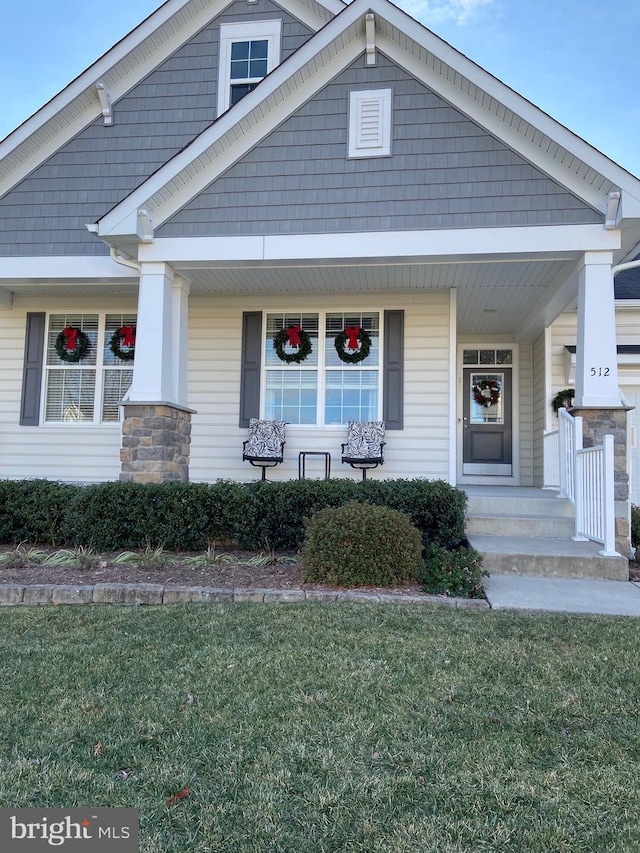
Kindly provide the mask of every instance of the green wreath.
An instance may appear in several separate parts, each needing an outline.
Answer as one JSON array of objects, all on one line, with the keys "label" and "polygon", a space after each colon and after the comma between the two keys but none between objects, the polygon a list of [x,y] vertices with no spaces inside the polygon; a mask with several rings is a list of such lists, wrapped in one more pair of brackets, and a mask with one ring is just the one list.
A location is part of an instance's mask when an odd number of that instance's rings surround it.
[{"label": "green wreath", "polygon": [[473,386],[473,394],[475,402],[484,407],[489,407],[496,404],[499,400],[501,391],[500,384],[495,380],[490,379],[488,380],[483,380]]},{"label": "green wreath", "polygon": [[135,354],[136,325],[127,326],[123,325],[117,330],[112,335],[109,342],[109,348],[116,357],[124,361],[133,361]]},{"label": "green wreath", "polygon": [[[338,357],[345,363],[353,364],[361,362],[369,356],[371,347],[371,339],[367,331],[358,326],[350,327],[348,326],[335,337],[334,344]],[[345,352],[345,345],[356,343],[359,339],[360,344],[358,348],[351,346],[347,347],[354,352]]]},{"label": "green wreath", "polygon": [[57,336],[55,344],[55,349],[58,356],[62,361],[70,363],[76,363],[85,357],[90,347],[90,340],[84,331],[76,327],[65,327]]},{"label": "green wreath", "polygon": [[[281,361],[288,363],[300,363],[306,359],[312,352],[312,345],[309,335],[298,325],[294,327],[282,328],[275,336],[273,342],[273,347]],[[284,348],[288,345],[298,350],[294,353],[287,353]]]},{"label": "green wreath", "polygon": [[570,388],[560,391],[552,400],[552,406],[553,412],[557,414],[560,408],[564,407],[568,409],[572,407],[576,389]]}]

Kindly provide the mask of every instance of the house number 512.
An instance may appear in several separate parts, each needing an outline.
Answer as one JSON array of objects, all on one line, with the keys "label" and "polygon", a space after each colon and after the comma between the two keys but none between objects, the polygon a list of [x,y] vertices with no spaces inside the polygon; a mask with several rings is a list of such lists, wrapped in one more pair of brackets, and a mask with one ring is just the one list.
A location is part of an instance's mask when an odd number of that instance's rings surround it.
[{"label": "house number 512", "polygon": [[610,367],[591,367],[591,376],[608,376],[610,372]]}]

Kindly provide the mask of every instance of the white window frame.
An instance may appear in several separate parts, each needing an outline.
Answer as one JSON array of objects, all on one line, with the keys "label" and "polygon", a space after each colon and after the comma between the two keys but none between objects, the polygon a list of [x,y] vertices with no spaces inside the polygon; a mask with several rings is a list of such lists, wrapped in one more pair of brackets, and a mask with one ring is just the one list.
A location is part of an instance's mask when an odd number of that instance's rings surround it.
[{"label": "white window frame", "polygon": [[[260,387],[260,416],[264,419],[266,408],[267,374],[269,370],[291,370],[316,371],[318,379],[316,405],[316,424],[290,424],[297,429],[332,429],[344,431],[346,424],[325,424],[326,384],[327,373],[334,372],[369,370],[376,370],[378,375],[377,392],[377,415],[371,420],[382,420],[384,368],[383,361],[384,333],[383,309],[372,308],[365,311],[361,308],[338,308],[323,309],[303,308],[299,310],[273,308],[263,311],[263,324],[262,353],[266,353],[267,339],[267,320],[269,315],[280,314],[314,314],[318,316],[317,365],[307,365],[303,362],[298,364],[267,365],[263,357],[262,361]],[[378,365],[367,367],[366,360],[356,365],[342,367],[338,366],[327,366],[325,362],[326,344],[326,316],[335,313],[350,314],[378,314],[378,337],[379,345]]]},{"label": "white window frame", "polygon": [[[217,107],[217,114],[221,115],[230,107],[231,76],[231,47],[234,42],[264,40],[268,41],[267,62],[267,74],[271,72],[280,62],[282,20],[268,20],[264,21],[239,22],[220,25]],[[245,81],[233,81],[237,83],[244,82],[260,82],[252,78]]]},{"label": "white window frame", "polygon": [[[114,420],[103,420],[105,377],[106,370],[133,370],[134,361],[123,361],[119,364],[108,364],[104,358],[104,350],[108,343],[106,339],[106,316],[122,314],[133,317],[137,314],[137,310],[115,309],[100,311],[85,309],[77,311],[62,309],[46,312],[45,339],[43,358],[43,370],[39,424],[47,427],[62,426],[66,428],[72,428],[80,426],[121,427],[122,417],[122,407],[119,408],[119,417]],[[92,420],[50,420],[46,419],[47,407],[47,393],[49,373],[60,369],[73,371],[91,370],[95,372],[95,377]],[[51,317],[61,315],[98,316],[97,327],[96,358],[95,364],[86,365],[64,362],[48,364],[48,346]]]},{"label": "white window frame", "polygon": [[391,156],[392,96],[392,88],[373,90],[354,90],[349,93],[349,113],[348,158]]}]

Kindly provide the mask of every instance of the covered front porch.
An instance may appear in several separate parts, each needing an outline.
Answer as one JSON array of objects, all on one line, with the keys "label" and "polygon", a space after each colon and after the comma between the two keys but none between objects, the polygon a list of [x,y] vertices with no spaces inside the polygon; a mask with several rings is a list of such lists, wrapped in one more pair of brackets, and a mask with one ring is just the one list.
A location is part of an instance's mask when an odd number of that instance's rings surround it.
[{"label": "covered front porch", "polygon": [[[577,316],[578,354],[575,406],[606,409],[620,407],[616,368],[612,249],[620,244],[620,233],[590,226],[483,230],[460,232],[416,232],[400,234],[292,238],[160,240],[139,247],[139,301],[136,361],[128,404],[167,404],[193,410],[190,478],[239,477],[236,452],[244,433],[239,421],[243,344],[242,315],[249,309],[286,320],[306,313],[351,315],[394,310],[403,312],[403,335],[398,377],[403,410],[387,448],[387,461],[378,476],[436,476],[453,483],[496,483],[543,486],[543,432],[554,424],[550,401],[557,390],[548,329],[564,310]],[[327,393],[318,395],[317,410],[308,418],[282,417],[288,424],[287,455],[291,457],[273,476],[294,477],[299,450],[332,451],[344,440],[344,423],[334,423],[323,409]],[[504,457],[482,459],[482,442],[466,440],[474,432],[473,377],[498,372],[501,388],[501,419],[506,423],[498,441]],[[253,417],[269,414],[265,396],[265,361],[271,353],[269,334],[264,328],[253,354]],[[382,379],[378,393],[365,420],[384,419]],[[379,330],[378,357],[385,359],[384,330]],[[330,334],[319,332],[318,345],[321,350]]]}]

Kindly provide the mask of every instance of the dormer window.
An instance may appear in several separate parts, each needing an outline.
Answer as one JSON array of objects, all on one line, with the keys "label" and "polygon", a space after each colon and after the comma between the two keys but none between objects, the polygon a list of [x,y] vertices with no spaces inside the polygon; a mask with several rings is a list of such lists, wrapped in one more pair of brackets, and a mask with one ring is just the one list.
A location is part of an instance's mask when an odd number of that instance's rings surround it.
[{"label": "dormer window", "polygon": [[280,46],[281,20],[224,24],[220,25],[220,59],[218,93],[218,111],[219,115],[235,104],[253,89],[280,62]]},{"label": "dormer window", "polygon": [[268,51],[268,40],[251,40],[232,42],[231,47],[230,82],[230,106],[234,105],[260,82],[267,73]]}]

